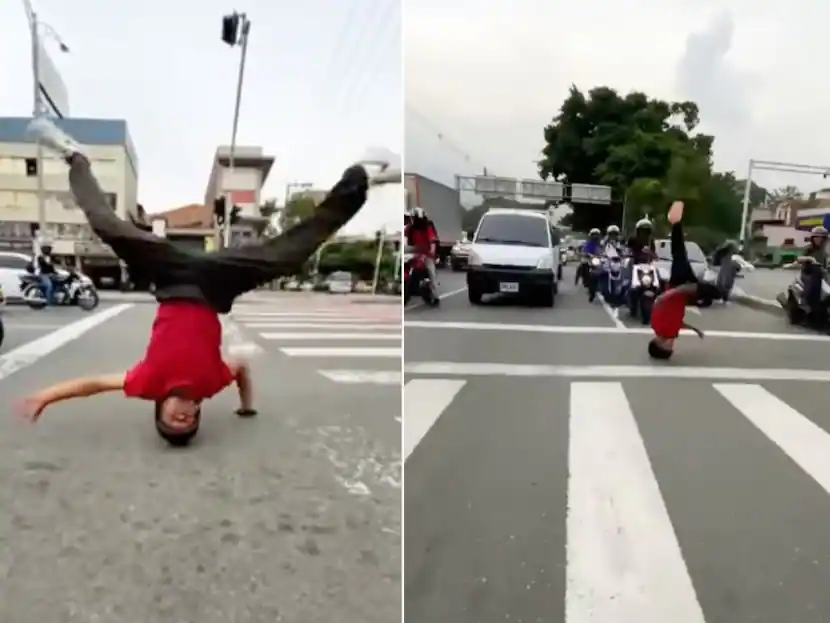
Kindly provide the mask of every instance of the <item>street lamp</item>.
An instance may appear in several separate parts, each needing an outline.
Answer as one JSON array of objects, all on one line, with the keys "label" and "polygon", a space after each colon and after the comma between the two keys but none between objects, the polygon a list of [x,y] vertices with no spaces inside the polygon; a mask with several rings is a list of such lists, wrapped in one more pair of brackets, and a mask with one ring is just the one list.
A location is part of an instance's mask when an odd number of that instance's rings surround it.
[{"label": "street lamp", "polygon": [[[222,41],[231,47],[241,46],[241,51],[236,94],[229,159],[229,172],[231,180],[235,166],[235,157],[236,141],[243,86],[249,34],[251,23],[245,13],[234,12],[230,15],[225,15],[222,20]],[[230,212],[233,205],[231,193],[226,191],[224,230],[224,247],[230,247],[231,231]]]},{"label": "street lamp", "polygon": [[804,165],[792,163],[765,161],[750,159],[748,165],[748,171],[745,183],[742,207],[742,215],[740,231],[740,242],[745,248],[747,243],[746,237],[749,218],[749,206],[753,172],[757,170],[762,170],[795,173],[813,175],[822,175],[825,179],[830,173],[830,166],[824,166]]},{"label": "street lamp", "polygon": [[[31,47],[33,82],[33,118],[43,115],[45,111],[41,86],[41,33],[53,39],[58,45],[61,53],[68,53],[69,49],[55,29],[48,24],[39,20],[37,14],[28,0],[24,0],[24,6],[29,20],[31,40]],[[38,223],[39,237],[45,236],[46,226],[46,210],[44,177],[43,170],[44,150],[41,142],[37,140],[36,149],[36,171],[37,183]],[[35,254],[40,250],[37,236],[33,238],[33,250]]]}]

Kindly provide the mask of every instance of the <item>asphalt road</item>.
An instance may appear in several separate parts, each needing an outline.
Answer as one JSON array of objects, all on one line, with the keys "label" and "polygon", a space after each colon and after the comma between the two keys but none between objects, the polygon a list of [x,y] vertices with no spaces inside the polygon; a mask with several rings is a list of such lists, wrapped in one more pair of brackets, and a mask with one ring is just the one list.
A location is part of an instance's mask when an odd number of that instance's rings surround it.
[{"label": "asphalt road", "polygon": [[[645,353],[649,330],[588,301],[584,291],[565,285],[552,310],[495,303],[472,308],[462,292],[445,297],[439,310],[416,308],[405,315],[404,459],[405,463],[405,617],[406,623],[511,621],[557,623],[705,623],[816,623],[830,621],[830,596],[826,582],[830,566],[830,464],[828,339],[792,329],[776,316],[733,304],[690,313],[686,319],[707,331],[707,338],[682,337],[672,362],[655,366]],[[462,288],[464,277],[444,272],[440,278],[446,294]]]},{"label": "asphalt road", "polygon": [[793,281],[797,273],[790,270],[776,269],[757,269],[754,271],[746,274],[743,278],[738,280],[736,284],[738,289],[750,295],[770,301],[774,301],[777,294],[785,290]]},{"label": "asphalt road", "polygon": [[[12,623],[171,622],[205,623],[298,621],[387,623],[399,619],[401,606],[400,427],[400,393],[388,387],[362,388],[337,384],[258,340],[258,351],[252,361],[258,418],[241,420],[232,414],[237,402],[233,391],[224,392],[205,407],[202,429],[190,449],[170,449],[155,435],[150,405],[118,396],[105,396],[56,405],[35,426],[17,421],[9,412],[0,422],[0,509],[0,621]],[[0,356],[0,391],[7,402],[67,377],[125,370],[142,356],[154,311],[151,305],[130,306],[82,335],[70,325]],[[32,338],[36,330],[15,330],[9,323],[10,340]],[[50,309],[37,318],[61,317]],[[67,343],[53,352],[47,353],[61,338]],[[235,326],[245,339],[248,330]]]}]

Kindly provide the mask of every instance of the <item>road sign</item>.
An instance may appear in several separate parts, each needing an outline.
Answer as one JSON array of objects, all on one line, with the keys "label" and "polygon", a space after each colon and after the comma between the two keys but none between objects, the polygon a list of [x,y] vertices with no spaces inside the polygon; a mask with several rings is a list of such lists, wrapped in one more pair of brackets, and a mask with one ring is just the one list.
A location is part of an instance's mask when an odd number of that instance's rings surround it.
[{"label": "road sign", "polygon": [[529,198],[549,200],[560,200],[563,198],[564,184],[557,182],[551,182],[532,180],[521,180],[521,193],[525,198]]},{"label": "road sign", "polygon": [[474,192],[484,197],[499,196],[497,197],[514,196],[519,194],[519,181],[514,178],[507,178],[488,176],[476,176],[474,179]]},{"label": "road sign", "polygon": [[570,198],[573,203],[611,204],[611,187],[607,186],[580,184],[571,184],[571,194]]}]

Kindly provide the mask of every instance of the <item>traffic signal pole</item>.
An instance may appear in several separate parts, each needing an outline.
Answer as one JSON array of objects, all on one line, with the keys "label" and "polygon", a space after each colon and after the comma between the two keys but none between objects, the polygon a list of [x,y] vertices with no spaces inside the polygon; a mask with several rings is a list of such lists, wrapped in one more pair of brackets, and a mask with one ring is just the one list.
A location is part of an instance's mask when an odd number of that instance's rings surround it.
[{"label": "traffic signal pole", "polygon": [[[229,158],[229,172],[231,179],[235,168],[235,155],[239,116],[244,82],[245,68],[248,45],[248,39],[251,23],[245,13],[234,13],[223,18],[223,29],[222,38],[225,43],[232,47],[239,45],[241,49],[240,61],[238,75]],[[225,209],[223,247],[230,247],[232,225],[231,213],[234,203],[230,191],[225,192]]]}]

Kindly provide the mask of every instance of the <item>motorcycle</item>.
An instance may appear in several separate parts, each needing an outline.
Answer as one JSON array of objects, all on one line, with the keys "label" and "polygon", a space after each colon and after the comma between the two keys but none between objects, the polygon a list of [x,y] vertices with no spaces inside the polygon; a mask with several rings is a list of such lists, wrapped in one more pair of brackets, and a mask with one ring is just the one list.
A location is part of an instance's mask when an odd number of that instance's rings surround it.
[{"label": "motorcycle", "polygon": [[436,307],[440,305],[440,299],[436,294],[424,261],[424,256],[417,254],[406,254],[403,260],[404,290],[404,305],[408,304],[413,295],[421,296],[425,304],[431,307]]},{"label": "motorcycle", "polygon": [[807,300],[805,286],[801,275],[797,276],[794,282],[783,292],[776,297],[777,301],[785,311],[790,324],[807,326],[818,329],[830,329],[830,284],[828,280],[830,276],[826,271],[822,274],[820,308],[813,310]]},{"label": "motorcycle", "polygon": [[596,297],[597,292],[599,288],[600,281],[603,275],[603,269],[602,260],[598,257],[594,256],[588,259],[588,263],[584,273],[583,281],[588,291],[589,302],[593,302]]},{"label": "motorcycle", "polygon": [[[100,301],[94,285],[90,282],[84,280],[80,274],[74,271],[52,274],[54,305],[79,306],[83,311],[90,311],[96,308]],[[45,290],[39,276],[30,271],[20,276],[21,291],[23,299],[31,309],[40,310],[48,306]]]},{"label": "motorcycle", "polygon": [[655,267],[649,263],[640,263],[632,267],[631,282],[628,292],[628,299],[629,311],[632,318],[639,318],[643,325],[649,325],[654,302],[661,290],[661,279]]},{"label": "motorcycle", "polygon": [[604,290],[603,294],[607,303],[613,307],[618,307],[623,303],[625,296],[622,261],[619,255],[613,254],[606,257],[606,261],[604,273]]}]

